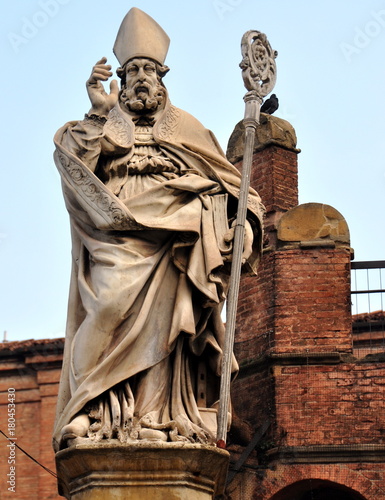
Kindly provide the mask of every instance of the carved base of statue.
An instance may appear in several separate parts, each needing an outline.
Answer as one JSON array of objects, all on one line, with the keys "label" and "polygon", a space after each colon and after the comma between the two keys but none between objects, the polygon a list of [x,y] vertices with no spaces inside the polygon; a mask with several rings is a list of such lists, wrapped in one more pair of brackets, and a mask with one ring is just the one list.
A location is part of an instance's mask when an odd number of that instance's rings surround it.
[{"label": "carved base of statue", "polygon": [[116,440],[112,440],[107,443],[91,444],[80,438],[72,440],[72,445],[56,454],[59,490],[60,494],[70,500],[99,500],[113,498],[117,500],[158,500],[208,500],[224,493],[229,455],[227,451],[210,446],[186,443],[169,443],[165,445],[160,442],[148,443],[141,442],[123,445]]}]

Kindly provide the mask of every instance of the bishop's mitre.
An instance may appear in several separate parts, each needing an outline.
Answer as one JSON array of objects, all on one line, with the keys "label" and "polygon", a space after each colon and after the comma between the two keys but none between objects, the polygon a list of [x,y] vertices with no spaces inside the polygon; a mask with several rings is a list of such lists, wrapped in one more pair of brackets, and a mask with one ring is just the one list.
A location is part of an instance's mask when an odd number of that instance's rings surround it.
[{"label": "bishop's mitre", "polygon": [[114,45],[113,51],[122,67],[128,60],[137,57],[143,57],[152,59],[161,64],[164,64],[170,41],[169,37],[157,22],[147,14],[134,6],[127,14],[122,22]]}]

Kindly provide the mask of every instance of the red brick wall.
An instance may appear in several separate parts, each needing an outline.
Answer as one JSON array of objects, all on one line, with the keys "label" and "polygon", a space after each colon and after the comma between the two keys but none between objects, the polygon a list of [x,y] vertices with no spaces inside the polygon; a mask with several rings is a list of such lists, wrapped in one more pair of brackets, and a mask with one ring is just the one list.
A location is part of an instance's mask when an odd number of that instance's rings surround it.
[{"label": "red brick wall", "polygon": [[299,249],[285,249],[265,254],[258,272],[258,278],[252,277],[243,278],[240,286],[236,342],[240,344],[252,339],[251,350],[244,356],[252,356],[273,348],[275,353],[294,352],[298,350],[352,352],[350,297],[350,252],[347,248],[327,249],[321,248]]},{"label": "red brick wall", "polygon": [[[297,464],[293,466],[288,464],[276,463],[274,467],[256,472],[251,469],[244,471],[243,477],[237,476],[228,488],[231,500],[244,500],[248,499],[257,500],[296,500],[301,499],[301,494],[312,489],[316,489],[323,484],[328,487],[333,487],[349,494],[349,500],[379,500],[385,498],[383,477],[384,471],[382,464],[374,463],[309,464]],[[317,500],[316,495],[313,500]]]},{"label": "red brick wall", "polygon": [[[0,429],[8,435],[8,389],[15,389],[16,421],[15,435],[17,444],[38,461],[51,470],[55,471],[54,455],[51,444],[53,426],[56,407],[62,348],[63,344],[62,340],[14,342],[0,345]],[[0,499],[6,498],[22,500],[45,500],[62,498],[57,494],[56,479],[16,448],[15,467],[16,482],[15,493],[8,490],[6,482],[7,475],[10,471],[8,441],[0,434]]]},{"label": "red brick wall", "polygon": [[275,352],[285,352],[306,349],[320,351],[332,350],[346,352],[351,352],[352,347],[350,299],[350,252],[347,248],[331,249],[316,248],[307,250],[299,249],[276,252],[275,282],[275,315],[276,319],[275,336]]},{"label": "red brick wall", "polygon": [[346,362],[331,366],[308,364],[300,366],[274,366],[275,396],[277,424],[286,436],[280,445],[295,446],[322,445],[385,444],[385,371],[383,363],[350,363]]},{"label": "red brick wall", "polygon": [[[253,166],[250,177],[250,184],[259,194],[266,208],[267,213],[280,211],[284,212],[298,205],[298,177],[297,156],[298,152],[289,150],[275,145],[270,145],[264,149],[253,154]],[[242,172],[242,161],[234,165]]]},{"label": "red brick wall", "polygon": [[[269,146],[254,155],[252,181],[267,208],[265,250],[257,277],[243,277],[240,289],[235,349],[240,366],[240,373],[232,388],[232,401],[237,415],[251,426],[253,435],[268,417],[272,422],[269,429],[229,487],[230,499],[235,500],[250,498],[258,500],[300,500],[306,489],[326,484],[350,495],[351,500],[385,498],[385,363],[377,359],[359,360],[353,357],[352,324],[350,298],[350,249],[347,245],[306,247],[300,243],[289,245],[276,239],[276,224],[283,213],[297,205],[297,172],[296,153],[276,146]],[[235,461],[241,455],[235,439],[230,445]]]}]

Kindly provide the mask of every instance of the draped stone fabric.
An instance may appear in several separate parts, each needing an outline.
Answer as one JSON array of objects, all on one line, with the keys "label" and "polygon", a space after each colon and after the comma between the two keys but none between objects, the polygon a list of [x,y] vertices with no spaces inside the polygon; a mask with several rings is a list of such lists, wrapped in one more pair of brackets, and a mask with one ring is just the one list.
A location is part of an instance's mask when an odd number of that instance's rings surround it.
[{"label": "draped stone fabric", "polygon": [[[138,125],[117,105],[111,112],[105,124],[91,119],[66,124],[55,136],[55,161],[61,175],[65,201],[70,217],[72,241],[72,269],[64,359],[54,436],[54,448],[60,449],[61,429],[80,413],[89,414],[91,424],[87,436],[95,440],[117,438],[123,443],[140,438],[142,429],[161,429],[168,441],[212,442],[215,437],[202,419],[202,413],[197,404],[197,373],[205,373],[207,377],[206,408],[215,407],[218,399],[224,329],[220,316],[227,289],[229,268],[224,261],[223,230],[217,221],[234,218],[240,181],[239,173],[224,157],[213,135],[190,115],[168,103],[156,123]],[[244,268],[249,272],[255,272],[261,249],[261,221],[263,209],[257,194],[250,189],[249,218],[255,233],[253,252]],[[238,369],[234,359],[233,373]]]}]

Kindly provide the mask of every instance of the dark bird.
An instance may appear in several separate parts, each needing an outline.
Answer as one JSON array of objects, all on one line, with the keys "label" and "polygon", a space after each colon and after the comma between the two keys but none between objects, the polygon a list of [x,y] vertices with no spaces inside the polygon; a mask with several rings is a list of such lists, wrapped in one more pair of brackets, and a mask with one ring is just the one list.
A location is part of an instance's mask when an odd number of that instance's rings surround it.
[{"label": "dark bird", "polygon": [[279,106],[279,101],[276,95],[272,93],[271,97],[264,102],[261,107],[261,112],[264,113],[272,115],[278,108]]}]

